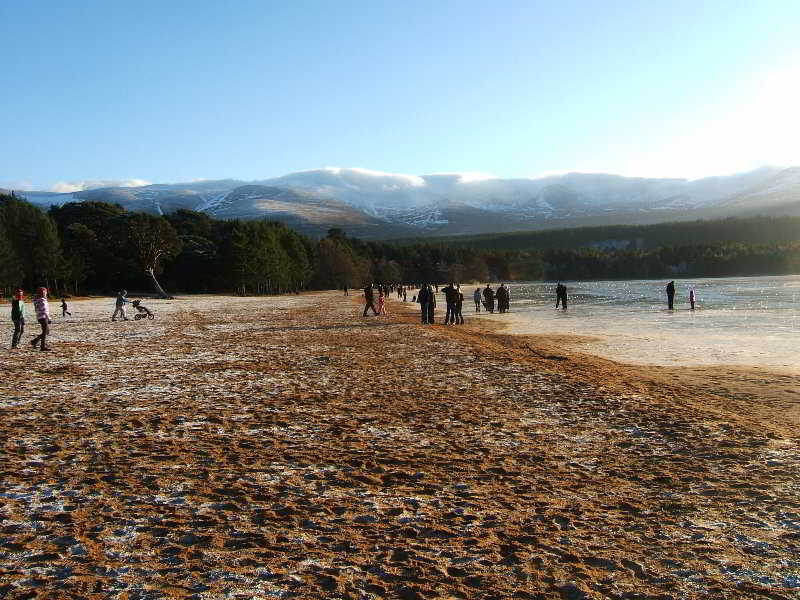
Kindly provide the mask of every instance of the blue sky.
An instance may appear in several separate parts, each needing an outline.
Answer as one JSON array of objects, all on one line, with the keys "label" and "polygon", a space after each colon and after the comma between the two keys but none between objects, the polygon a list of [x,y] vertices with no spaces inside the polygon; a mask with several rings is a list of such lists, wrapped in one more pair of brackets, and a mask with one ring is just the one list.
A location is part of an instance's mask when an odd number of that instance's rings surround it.
[{"label": "blue sky", "polygon": [[390,2],[146,1],[105,1],[0,2],[4,49],[0,57],[0,132],[0,186],[73,189],[98,180],[170,182],[222,178],[257,179],[326,166],[358,167],[396,173],[480,172],[502,177],[529,177],[571,170],[612,172],[627,175],[697,177],[741,171],[767,164],[800,165],[800,128],[796,114],[800,99],[800,1],[548,2]]}]

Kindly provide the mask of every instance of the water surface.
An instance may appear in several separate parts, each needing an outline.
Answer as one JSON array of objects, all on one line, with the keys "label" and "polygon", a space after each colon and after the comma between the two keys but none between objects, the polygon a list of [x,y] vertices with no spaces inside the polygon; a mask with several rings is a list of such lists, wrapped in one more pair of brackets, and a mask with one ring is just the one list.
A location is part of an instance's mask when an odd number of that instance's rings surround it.
[{"label": "water surface", "polygon": [[[675,311],[667,310],[665,288],[667,281],[637,280],[585,282],[563,282],[568,286],[569,306],[567,311],[555,310],[555,283],[512,283],[512,313],[497,318],[508,319],[511,333],[594,336],[598,339],[582,348],[587,351],[633,364],[672,365],[725,365],[758,366],[797,372],[800,362],[800,276],[756,277],[676,279]],[[696,310],[690,310],[688,299],[690,287],[695,289],[697,300]]]}]

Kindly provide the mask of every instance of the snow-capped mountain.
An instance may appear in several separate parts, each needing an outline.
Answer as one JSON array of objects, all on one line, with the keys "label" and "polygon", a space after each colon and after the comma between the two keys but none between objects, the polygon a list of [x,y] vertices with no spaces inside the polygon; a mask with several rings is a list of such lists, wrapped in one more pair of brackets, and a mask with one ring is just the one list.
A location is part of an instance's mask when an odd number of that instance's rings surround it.
[{"label": "snow-capped mountain", "polygon": [[321,233],[331,227],[340,227],[353,234],[374,238],[426,233],[451,234],[516,230],[607,223],[637,223],[730,216],[741,214],[800,214],[800,168],[763,167],[750,172],[695,180],[621,177],[617,175],[575,173],[531,179],[500,179],[477,174],[435,174],[422,176],[376,172],[362,169],[328,168],[298,172],[271,179],[252,182],[228,180],[106,188],[71,193],[21,192],[32,202],[42,205],[59,204],[72,201],[101,201],[122,204],[125,208],[162,214],[183,208],[205,212],[218,218],[265,218],[279,220],[310,233]]}]

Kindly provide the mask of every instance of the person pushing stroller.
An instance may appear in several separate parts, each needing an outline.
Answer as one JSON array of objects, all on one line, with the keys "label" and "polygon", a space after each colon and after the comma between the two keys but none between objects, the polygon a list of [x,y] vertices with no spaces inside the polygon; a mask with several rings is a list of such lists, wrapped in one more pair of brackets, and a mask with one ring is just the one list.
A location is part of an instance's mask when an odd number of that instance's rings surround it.
[{"label": "person pushing stroller", "polygon": [[127,297],[127,290],[121,290],[117,295],[115,306],[115,310],[112,316],[112,321],[116,321],[119,314],[125,321],[129,320],[126,314],[125,307],[126,304],[131,302]]}]

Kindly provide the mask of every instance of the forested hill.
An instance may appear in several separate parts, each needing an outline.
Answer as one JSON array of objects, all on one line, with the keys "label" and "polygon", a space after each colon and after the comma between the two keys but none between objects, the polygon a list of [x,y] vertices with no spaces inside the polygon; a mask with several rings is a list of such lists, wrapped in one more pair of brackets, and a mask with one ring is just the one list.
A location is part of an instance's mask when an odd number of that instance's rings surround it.
[{"label": "forested hill", "polygon": [[322,240],[310,239],[281,223],[266,221],[217,220],[201,212],[182,210],[164,216],[128,211],[118,205],[90,201],[51,207],[48,213],[20,198],[0,195],[0,291],[6,298],[16,286],[30,291],[43,284],[55,293],[110,293],[123,288],[139,291],[160,290],[159,280],[168,292],[267,294],[313,289],[359,287],[369,282],[391,283],[454,282],[549,279],[596,279],[657,278],[677,276],[772,275],[800,273],[800,218],[769,219],[756,218],[632,227],[599,227],[532,233],[444,239],[414,243],[365,242],[332,228]]},{"label": "forested hill", "polygon": [[683,246],[693,244],[784,244],[800,241],[800,217],[771,217],[758,216],[749,217],[662,223],[647,225],[613,225],[478,235],[472,236],[445,236],[396,240],[397,244],[411,244],[424,243],[498,250],[522,251],[556,249],[577,249],[581,248],[650,250],[668,246]]}]

